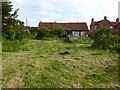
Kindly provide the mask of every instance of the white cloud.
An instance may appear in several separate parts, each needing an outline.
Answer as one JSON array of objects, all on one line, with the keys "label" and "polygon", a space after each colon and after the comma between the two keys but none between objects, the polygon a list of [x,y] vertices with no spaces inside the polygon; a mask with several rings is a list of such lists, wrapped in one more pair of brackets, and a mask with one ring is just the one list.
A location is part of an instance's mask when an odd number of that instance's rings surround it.
[{"label": "white cloud", "polygon": [[19,19],[23,20],[25,23],[25,19],[28,18],[28,23],[32,26],[37,26],[40,20],[41,21],[50,21],[67,22],[73,22],[71,21],[82,22],[82,21],[85,22],[85,20],[88,24],[88,26],[89,26],[91,19],[91,18],[95,18],[95,20],[99,20],[103,19],[104,16],[107,16],[109,20],[114,21],[118,16],[118,1],[120,0],[88,0],[90,1],[86,0],[33,0],[35,1],[27,0],[11,0],[13,4],[15,9],[20,8],[19,15]]}]

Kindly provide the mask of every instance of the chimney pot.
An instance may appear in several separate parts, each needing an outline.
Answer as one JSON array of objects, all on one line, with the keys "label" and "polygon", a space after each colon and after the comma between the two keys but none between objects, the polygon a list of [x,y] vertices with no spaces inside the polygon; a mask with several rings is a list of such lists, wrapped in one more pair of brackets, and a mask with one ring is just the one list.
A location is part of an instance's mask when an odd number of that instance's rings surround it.
[{"label": "chimney pot", "polygon": [[94,22],[94,18],[93,19],[92,17],[91,22]]},{"label": "chimney pot", "polygon": [[116,22],[119,22],[119,18],[118,19],[117,17]]},{"label": "chimney pot", "polygon": [[108,19],[106,18],[108,17],[104,16],[104,20]]}]

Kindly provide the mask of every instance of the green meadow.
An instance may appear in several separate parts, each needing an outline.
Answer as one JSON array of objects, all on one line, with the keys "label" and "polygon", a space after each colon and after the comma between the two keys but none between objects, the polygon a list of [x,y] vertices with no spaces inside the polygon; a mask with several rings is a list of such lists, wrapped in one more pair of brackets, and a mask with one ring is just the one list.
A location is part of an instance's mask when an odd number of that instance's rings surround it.
[{"label": "green meadow", "polygon": [[[19,50],[16,47],[17,43],[19,45],[18,41],[13,41],[13,44],[9,41],[10,42],[4,42],[3,40],[3,46],[2,44],[3,49],[2,56],[2,82],[3,88],[116,88],[118,85],[118,54],[114,52],[106,51],[98,49],[94,49],[90,47],[92,42],[90,40],[86,41],[83,38],[83,42],[78,40],[79,41],[74,41],[70,43],[58,39],[54,39],[36,40],[33,39],[28,41],[22,41],[28,43],[20,43]],[[10,45],[15,45],[14,48]],[[4,46],[8,44],[8,47]]]}]

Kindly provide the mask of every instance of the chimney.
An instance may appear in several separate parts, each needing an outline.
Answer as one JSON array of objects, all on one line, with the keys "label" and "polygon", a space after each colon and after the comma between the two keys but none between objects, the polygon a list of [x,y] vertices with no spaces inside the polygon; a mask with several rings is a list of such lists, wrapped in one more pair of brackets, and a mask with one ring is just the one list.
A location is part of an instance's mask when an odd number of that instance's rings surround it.
[{"label": "chimney", "polygon": [[119,22],[119,18],[118,19],[117,17],[116,22]]},{"label": "chimney", "polygon": [[108,17],[104,16],[104,20],[107,20],[107,18]]},{"label": "chimney", "polygon": [[94,18],[92,18],[91,21],[92,24],[94,22]]}]

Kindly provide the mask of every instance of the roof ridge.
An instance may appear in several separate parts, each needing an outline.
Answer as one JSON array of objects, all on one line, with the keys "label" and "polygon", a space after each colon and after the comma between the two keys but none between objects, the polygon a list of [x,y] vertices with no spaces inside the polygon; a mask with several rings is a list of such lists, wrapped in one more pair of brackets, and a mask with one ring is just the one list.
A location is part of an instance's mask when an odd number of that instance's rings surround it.
[{"label": "roof ridge", "polygon": [[83,23],[87,23],[85,22],[62,22],[64,23],[60,22],[38,22],[41,23],[51,23],[55,24],[53,23],[60,24],[76,24]]}]

